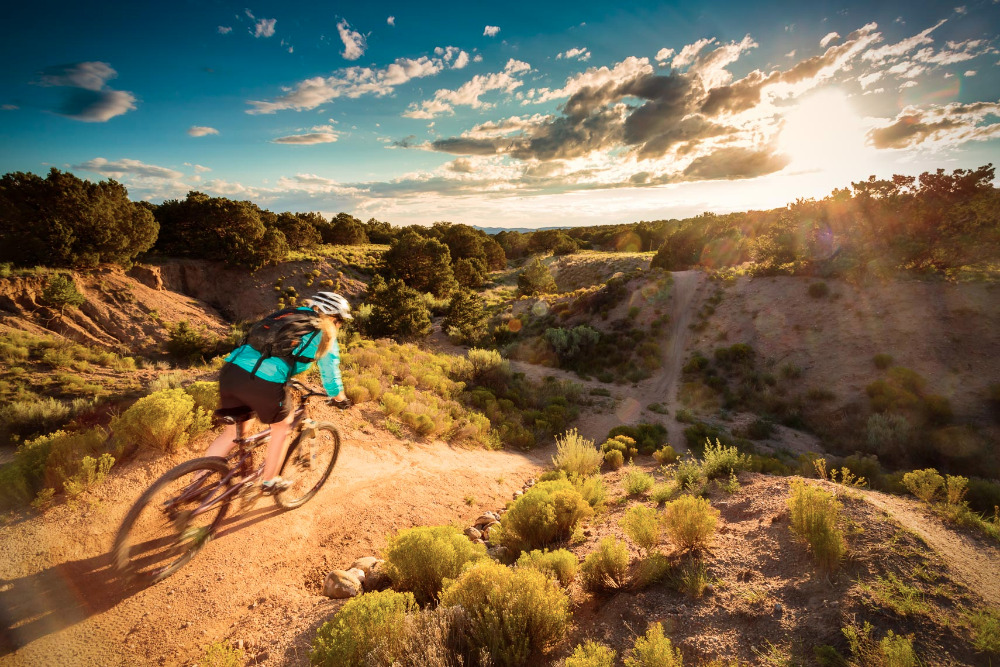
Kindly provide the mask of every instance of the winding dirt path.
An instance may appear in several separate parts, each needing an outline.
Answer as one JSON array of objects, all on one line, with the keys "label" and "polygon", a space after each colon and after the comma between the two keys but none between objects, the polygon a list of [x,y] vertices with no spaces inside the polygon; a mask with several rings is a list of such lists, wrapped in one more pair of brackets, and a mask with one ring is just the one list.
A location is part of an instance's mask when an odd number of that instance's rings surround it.
[{"label": "winding dirt path", "polygon": [[4,554],[0,559],[0,663],[7,665],[188,665],[198,661],[211,641],[241,641],[255,665],[305,664],[315,629],[343,604],[321,596],[322,581],[328,570],[348,567],[356,558],[376,554],[391,534],[402,527],[470,522],[485,510],[499,508],[549,461],[552,451],[544,448],[527,454],[379,440],[355,413],[342,428],[345,440],[341,458],[328,484],[309,504],[288,513],[263,500],[247,513],[226,519],[222,532],[188,566],[164,582],[144,590],[125,589],[110,570],[107,552],[122,516],[141,491],[158,475],[180,460],[136,461],[99,489],[100,497],[78,507],[59,506],[39,517],[0,528]]},{"label": "winding dirt path", "polygon": [[956,578],[990,604],[1000,607],[1000,547],[983,539],[978,539],[945,525],[940,517],[935,515],[925,506],[913,501],[873,491],[861,491],[864,498],[872,505],[888,513],[906,528],[916,534],[941,556]]}]

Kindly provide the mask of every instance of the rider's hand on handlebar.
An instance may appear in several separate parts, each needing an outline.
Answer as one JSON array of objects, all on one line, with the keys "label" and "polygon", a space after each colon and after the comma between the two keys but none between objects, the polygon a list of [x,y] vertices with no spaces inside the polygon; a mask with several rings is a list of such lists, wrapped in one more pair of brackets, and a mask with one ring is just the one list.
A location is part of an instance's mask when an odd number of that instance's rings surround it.
[{"label": "rider's hand on handlebar", "polygon": [[349,398],[339,399],[332,397],[327,400],[328,405],[332,405],[342,410],[345,410],[351,407],[353,403]]}]

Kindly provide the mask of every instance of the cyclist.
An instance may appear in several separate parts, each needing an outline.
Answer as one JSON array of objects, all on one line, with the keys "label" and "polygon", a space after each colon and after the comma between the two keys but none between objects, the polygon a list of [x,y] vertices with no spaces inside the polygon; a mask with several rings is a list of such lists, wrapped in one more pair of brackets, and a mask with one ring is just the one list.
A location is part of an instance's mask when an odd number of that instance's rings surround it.
[{"label": "cyclist", "polygon": [[[287,437],[293,416],[287,384],[292,377],[306,370],[314,360],[317,364],[324,389],[331,398],[328,402],[342,409],[350,408],[351,402],[344,392],[340,369],[340,359],[337,335],[342,323],[352,319],[349,302],[341,295],[330,292],[321,292],[304,301],[304,306],[291,311],[318,315],[315,327],[310,326],[293,352],[294,360],[281,357],[264,355],[249,344],[240,345],[228,356],[219,376],[220,409],[250,407],[262,423],[271,424],[271,436],[267,447],[261,485],[264,493],[269,495],[288,487],[290,482],[276,476],[287,447]],[[235,447],[236,427],[230,424],[215,439],[205,453],[209,456],[226,456]]]}]

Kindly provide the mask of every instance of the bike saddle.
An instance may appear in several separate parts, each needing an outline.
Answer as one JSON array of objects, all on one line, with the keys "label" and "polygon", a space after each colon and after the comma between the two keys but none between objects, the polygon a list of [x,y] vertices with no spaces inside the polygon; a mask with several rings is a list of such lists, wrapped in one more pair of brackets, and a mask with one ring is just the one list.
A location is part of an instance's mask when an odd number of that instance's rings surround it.
[{"label": "bike saddle", "polygon": [[253,409],[244,406],[219,409],[214,411],[213,416],[214,419],[227,424],[233,424],[245,422],[253,417]]}]

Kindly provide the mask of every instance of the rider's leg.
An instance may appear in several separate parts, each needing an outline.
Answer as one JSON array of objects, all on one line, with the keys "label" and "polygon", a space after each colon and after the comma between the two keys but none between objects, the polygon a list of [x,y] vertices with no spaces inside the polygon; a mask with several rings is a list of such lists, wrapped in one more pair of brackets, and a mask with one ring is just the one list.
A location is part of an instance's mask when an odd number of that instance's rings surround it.
[{"label": "rider's leg", "polygon": [[206,456],[219,456],[224,457],[228,455],[235,445],[236,429],[236,425],[232,424],[225,427],[211,444],[206,452]]},{"label": "rider's leg", "polygon": [[266,451],[264,468],[261,479],[265,481],[271,480],[277,475],[279,466],[284,458],[288,443],[287,438],[295,413],[290,412],[284,420],[271,424],[271,435]]}]

